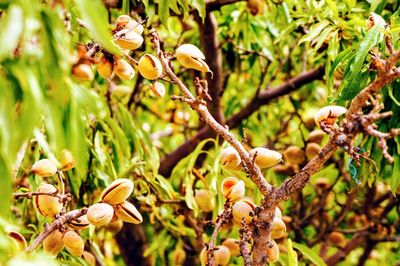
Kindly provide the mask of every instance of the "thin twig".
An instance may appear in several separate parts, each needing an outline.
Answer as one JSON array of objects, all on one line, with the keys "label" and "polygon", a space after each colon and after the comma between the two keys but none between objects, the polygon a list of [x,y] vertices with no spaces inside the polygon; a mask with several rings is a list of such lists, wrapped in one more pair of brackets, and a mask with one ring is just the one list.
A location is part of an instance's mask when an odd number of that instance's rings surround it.
[{"label": "thin twig", "polygon": [[54,222],[50,225],[45,228],[36,238],[32,243],[32,244],[25,249],[26,252],[31,252],[35,250],[46,238],[48,236],[55,230],[59,228],[66,223],[80,217],[85,214],[86,214],[87,210],[87,208],[83,208],[79,210],[74,210],[67,213],[56,218]]},{"label": "thin twig", "polygon": [[35,196],[43,195],[55,197],[60,199],[61,200],[65,198],[67,196],[63,194],[59,194],[56,192],[52,193],[46,192],[26,192],[24,193],[13,193],[14,200],[15,199],[27,198],[29,199],[33,198]]},{"label": "thin twig", "polygon": [[224,207],[223,211],[217,218],[213,233],[212,234],[211,238],[207,246],[207,266],[214,266],[215,264],[214,256],[213,252],[215,248],[215,244],[218,232],[221,227],[227,220],[231,219],[232,214],[231,203],[227,200],[224,205]]},{"label": "thin twig", "polygon": [[193,109],[197,111],[204,121],[206,123],[216,132],[220,135],[237,150],[240,156],[248,171],[248,175],[252,180],[258,187],[263,195],[270,195],[272,191],[273,187],[265,180],[258,166],[253,163],[248,153],[244,148],[242,144],[236,139],[232,133],[223,126],[217,122],[214,118],[210,113],[205,105],[200,102],[194,97],[190,91],[176,75],[170,67],[169,62],[166,58],[161,50],[160,46],[159,37],[157,33],[153,30],[151,33],[156,52],[161,61],[166,73],[175,83],[183,94],[187,101]]},{"label": "thin twig", "polygon": [[27,149],[29,141],[25,141],[22,145],[17,154],[17,159],[14,164],[13,167],[13,171],[12,173],[13,179],[16,179],[18,174],[18,171],[21,165]]}]

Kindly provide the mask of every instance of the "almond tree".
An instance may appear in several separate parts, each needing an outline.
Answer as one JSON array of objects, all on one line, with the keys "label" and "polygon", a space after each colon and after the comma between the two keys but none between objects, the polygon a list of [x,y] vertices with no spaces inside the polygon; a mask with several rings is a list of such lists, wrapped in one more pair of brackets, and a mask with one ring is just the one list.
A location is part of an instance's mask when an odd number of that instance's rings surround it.
[{"label": "almond tree", "polygon": [[396,3],[289,1],[236,0],[184,1],[75,1],[33,2],[30,7],[19,1],[6,1],[0,5],[0,70],[1,100],[0,163],[3,199],[0,203],[1,260],[11,265],[26,263],[110,265],[283,265],[311,264],[322,265],[379,263],[394,265],[399,262],[399,184],[400,176],[399,135],[399,79],[398,15]]}]

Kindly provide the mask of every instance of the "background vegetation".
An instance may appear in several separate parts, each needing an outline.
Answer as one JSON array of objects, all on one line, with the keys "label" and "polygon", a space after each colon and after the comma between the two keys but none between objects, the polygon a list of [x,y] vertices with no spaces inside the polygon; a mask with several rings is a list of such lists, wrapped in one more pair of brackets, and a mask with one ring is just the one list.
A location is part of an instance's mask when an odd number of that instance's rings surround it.
[{"label": "background vegetation", "polygon": [[[145,24],[144,44],[130,55],[137,60],[144,53],[155,54],[149,31],[152,27],[159,33],[163,50],[172,54],[179,45],[187,42],[201,48],[214,76],[183,68],[172,60],[176,75],[194,92],[196,76],[207,78],[209,92],[213,100],[207,104],[211,114],[222,124],[227,125],[247,149],[262,146],[283,152],[292,144],[305,150],[309,142],[309,133],[316,128],[313,118],[318,109],[329,104],[348,106],[350,101],[378,75],[371,61],[375,55],[386,57],[385,35],[391,37],[395,51],[399,48],[400,17],[398,1],[313,1],[307,0],[265,1],[255,15],[251,13],[250,2],[230,0],[115,1],[85,0],[43,1],[1,0],[0,5],[0,180],[1,193],[0,210],[0,259],[6,265],[55,265],[60,264],[79,265],[87,262],[64,251],[55,259],[51,259],[39,249],[30,255],[20,254],[7,233],[18,230],[30,244],[51,221],[37,213],[30,198],[14,200],[11,193],[35,191],[41,182],[57,183],[56,177],[44,179],[30,172],[32,164],[43,157],[56,160],[62,148],[70,149],[76,161],[76,167],[66,174],[67,189],[72,195],[70,209],[88,206],[98,201],[101,191],[118,177],[132,179],[135,185],[131,199],[144,218],[144,223],[137,225],[126,224],[118,234],[92,227],[81,233],[91,251],[106,265],[177,265],[176,250],[184,249],[184,265],[199,265],[199,254],[213,232],[213,222],[223,208],[224,200],[219,188],[223,179],[233,175],[245,181],[248,196],[258,204],[263,196],[244,171],[233,172],[223,169],[219,161],[220,151],[227,146],[186,103],[171,100],[169,96],[181,94],[178,87],[165,78],[166,96],[157,98],[149,89],[150,81],[142,78],[138,72],[131,81],[103,79],[92,64],[94,79],[90,81],[78,80],[72,73],[76,57],[86,53],[96,44],[116,55],[122,53],[112,41],[111,25],[120,14],[128,14]],[[400,200],[400,136],[387,141],[388,151],[393,157],[392,164],[384,157],[376,139],[365,134],[357,137],[355,145],[368,155],[360,164],[339,149],[304,189],[280,204],[288,230],[286,236],[278,241],[282,255],[276,265],[336,265],[398,265],[400,261]],[[385,105],[383,111],[392,111],[393,115],[377,122],[378,129],[384,133],[400,126],[400,83],[396,80],[381,89],[379,101]],[[306,158],[298,165],[283,164],[262,172],[270,184],[278,186],[288,177],[297,173],[312,158]],[[201,188],[209,189],[216,206],[211,213],[202,212],[194,200],[195,191]],[[368,30],[366,22],[372,11],[379,14],[389,26],[377,25]],[[228,237],[239,238],[239,229],[234,227],[219,231],[217,242]],[[230,265],[244,265],[242,256],[230,259]],[[127,85],[130,91],[121,91],[115,87],[120,84]],[[331,233],[339,233],[345,238],[337,242]],[[321,145],[329,142],[326,134]]]}]

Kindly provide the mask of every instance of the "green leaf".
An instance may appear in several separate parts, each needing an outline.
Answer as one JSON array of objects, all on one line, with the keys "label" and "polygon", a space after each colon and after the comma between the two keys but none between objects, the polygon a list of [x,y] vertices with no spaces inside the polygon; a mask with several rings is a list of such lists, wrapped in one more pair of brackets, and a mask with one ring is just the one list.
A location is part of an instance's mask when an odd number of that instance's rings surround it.
[{"label": "green leaf", "polygon": [[354,57],[356,55],[354,54],[355,48],[352,46],[351,46],[339,53],[334,62],[333,62],[328,75],[328,84],[330,88],[332,88],[333,80],[333,74],[337,67],[342,64],[346,62],[348,60]]},{"label": "green leaf", "polygon": [[0,202],[0,216],[5,217],[6,217],[10,210],[11,203],[12,183],[9,168],[8,170],[6,162],[0,155],[0,171],[1,175],[0,182],[1,191],[2,199]]},{"label": "green leaf", "polygon": [[0,61],[11,54],[17,47],[20,41],[23,32],[24,24],[23,10],[20,6],[16,5],[12,5],[8,10],[3,18],[1,18],[0,25],[0,44],[1,42],[0,49]]},{"label": "green leaf", "polygon": [[107,157],[106,159],[106,155],[103,149],[103,137],[101,133],[102,132],[96,132],[94,140],[94,149],[96,157],[99,161],[101,165],[102,166],[104,167],[106,163]]},{"label": "green leaf", "polygon": [[200,16],[203,20],[204,21],[206,14],[206,5],[205,0],[191,0],[190,3],[190,5],[196,9],[199,13]]},{"label": "green leaf", "polygon": [[129,143],[129,142],[123,130],[118,124],[115,120],[110,117],[106,117],[106,119],[105,120],[112,130],[113,137],[114,141],[118,144],[118,148],[123,152],[123,157],[130,158],[131,154]]},{"label": "green leaf", "polygon": [[288,262],[289,266],[298,266],[297,254],[294,251],[292,246],[292,242],[291,239],[288,239],[287,243],[288,249]]},{"label": "green leaf", "polygon": [[169,7],[177,14],[181,14],[181,10],[180,12],[178,5],[177,4],[177,0],[169,0]]},{"label": "green leaf", "polygon": [[122,12],[125,14],[129,14],[130,10],[130,0],[123,0],[122,5]]},{"label": "green leaf", "polygon": [[343,89],[338,98],[339,101],[344,101],[353,99],[361,89],[367,86],[369,81],[370,73],[369,71],[363,71],[354,76],[354,80],[351,81],[352,85],[348,85],[353,87],[354,89],[355,90],[346,89],[349,87],[346,87],[346,82],[343,82],[341,88],[343,88]]},{"label": "green leaf", "polygon": [[329,7],[329,9],[332,13],[334,18],[337,18],[338,16],[338,9],[335,1],[331,0],[326,0],[326,2]]},{"label": "green leaf", "polygon": [[326,20],[319,22],[311,27],[308,34],[305,35],[299,40],[298,45],[299,45],[304,42],[309,42],[316,38],[318,36],[319,36],[322,31],[330,24],[330,22]]},{"label": "green leaf", "polygon": [[388,86],[388,92],[390,97],[396,105],[400,106],[400,104],[399,100],[397,100],[393,94],[393,88],[390,86]]},{"label": "green leaf", "polygon": [[183,15],[184,15],[183,19],[184,21],[188,18],[189,14],[189,8],[188,1],[186,0],[177,0],[179,4],[183,10]]},{"label": "green leaf", "polygon": [[117,45],[112,41],[112,37],[108,27],[108,16],[107,11],[100,0],[75,0],[78,7],[83,20],[87,25],[88,30],[95,40],[100,43],[101,46],[111,53],[117,55],[121,55],[121,51]]},{"label": "green leaf", "polygon": [[169,0],[159,0],[158,3],[158,14],[163,25],[164,25],[167,27],[168,27],[168,23],[169,11]]},{"label": "green leaf", "polygon": [[188,172],[184,177],[184,183],[183,181],[186,190],[185,191],[185,201],[188,207],[188,208],[193,210],[195,205],[194,202],[194,196],[193,185],[195,180],[195,176],[191,173],[193,172]]},{"label": "green leaf", "polygon": [[397,153],[393,155],[394,162],[393,165],[393,170],[390,182],[390,188],[393,194],[394,195],[395,195],[397,190],[400,185],[400,155]]},{"label": "green leaf", "polygon": [[189,155],[183,159],[177,164],[173,170],[171,175],[171,179],[178,179],[183,177],[183,182],[185,186],[186,191],[185,192],[185,199],[187,206],[192,210],[196,204],[194,204],[194,198],[193,185],[195,178],[192,173],[192,169],[197,159],[200,154],[204,153],[203,148],[208,142],[215,142],[215,139],[206,139],[199,143],[194,151]]},{"label": "green leaf", "polygon": [[165,229],[161,231],[161,232],[154,236],[154,238],[151,242],[151,243],[148,247],[143,254],[144,257],[146,257],[156,252],[163,244],[168,243],[171,239],[171,237],[166,229]]},{"label": "green leaf", "polygon": [[334,29],[334,27],[330,26],[329,26],[325,28],[321,33],[314,41],[317,39],[318,39],[318,41],[316,45],[312,48],[316,51],[319,49]]},{"label": "green leaf", "polygon": [[99,97],[94,91],[82,86],[75,83],[67,77],[65,81],[68,86],[71,92],[71,97],[87,112],[93,114],[98,118],[101,119],[105,117],[108,111],[105,105],[100,99]]},{"label": "green leaf", "polygon": [[77,163],[76,168],[77,175],[72,179],[71,177],[71,185],[74,191],[74,193],[78,194],[82,179],[86,176],[88,155],[88,146],[85,138],[86,132],[84,128],[85,124],[82,117],[83,107],[79,105],[78,101],[73,100],[69,103],[68,110],[68,114],[66,118],[67,124],[65,130],[65,135],[68,145],[68,147],[74,155]]},{"label": "green leaf", "polygon": [[47,141],[45,136],[42,134],[40,130],[36,128],[34,131],[34,135],[36,139],[44,153],[47,157],[48,158],[54,162],[58,163],[58,161],[54,154],[53,154]]},{"label": "green leaf", "polygon": [[161,187],[167,194],[170,199],[173,198],[175,198],[175,196],[174,196],[176,193],[173,188],[170,182],[162,176],[157,174],[156,177]]},{"label": "green leaf", "polygon": [[382,38],[384,29],[384,25],[377,23],[367,33],[364,38],[359,45],[358,49],[354,58],[350,66],[349,72],[343,78],[342,88],[346,88],[342,92],[339,98],[341,100],[348,100],[353,98],[362,88],[359,87],[359,79],[356,77],[360,74],[363,64],[368,53],[373,47],[377,45]]},{"label": "green leaf", "polygon": [[297,242],[292,242],[293,247],[299,251],[306,257],[311,261],[317,266],[326,266],[326,265],[322,258],[313,250],[302,244],[296,243]]}]

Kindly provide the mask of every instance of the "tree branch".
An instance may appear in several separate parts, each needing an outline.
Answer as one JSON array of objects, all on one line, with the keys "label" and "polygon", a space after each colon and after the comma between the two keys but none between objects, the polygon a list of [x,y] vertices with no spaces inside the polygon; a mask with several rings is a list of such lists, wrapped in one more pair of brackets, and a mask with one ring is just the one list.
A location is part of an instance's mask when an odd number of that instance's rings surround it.
[{"label": "tree branch", "polygon": [[211,238],[207,246],[207,266],[213,266],[215,265],[215,261],[214,254],[213,252],[215,248],[215,244],[217,236],[218,233],[221,227],[226,221],[231,219],[232,214],[231,205],[229,201],[225,201],[224,207],[223,211],[217,218],[213,233],[212,234]]},{"label": "tree branch", "polygon": [[315,80],[322,79],[325,72],[324,67],[320,67],[312,70],[301,74],[274,88],[269,89],[266,87],[259,95],[255,95],[253,99],[244,107],[242,109],[227,120],[227,124],[230,128],[234,128],[238,126],[243,120],[248,118],[252,114],[256,111],[262,106],[268,104],[272,100],[288,94],[299,89],[304,85],[309,83]]},{"label": "tree branch", "polygon": [[148,266],[152,265],[151,261],[152,259],[152,255],[145,257],[142,255],[148,246],[148,241],[146,236],[142,225],[136,224],[124,223],[122,230],[116,235],[116,239],[123,258],[127,266]]},{"label": "tree branch", "polygon": [[87,210],[87,208],[83,208],[79,210],[73,210],[67,213],[56,218],[54,222],[51,225],[47,226],[43,232],[39,234],[31,245],[27,247],[25,251],[30,252],[34,251],[53,231],[59,228],[66,223],[71,221],[82,216],[82,215],[86,214]]},{"label": "tree branch", "polygon": [[[160,44],[158,34],[153,30],[151,33],[156,52],[164,68],[165,72],[178,87],[185,97],[189,105],[202,117],[203,121],[213,129],[216,133],[220,135],[237,150],[242,160],[244,166],[248,175],[251,179],[258,187],[260,191],[263,195],[270,195],[273,189],[273,187],[266,181],[257,165],[255,165],[252,159],[240,142],[236,139],[232,133],[214,119],[203,102],[192,95],[190,91],[176,75],[170,67],[168,59],[164,55],[160,48]],[[196,79],[196,87],[201,86],[202,81]]]},{"label": "tree branch", "polygon": [[357,247],[361,246],[365,241],[366,239],[367,232],[359,232],[353,236],[351,240],[347,243],[343,249],[339,249],[336,253],[331,256],[327,258],[326,263],[329,266],[337,265],[337,263],[341,261],[343,259],[353,250]]},{"label": "tree branch", "polygon": [[[382,73],[353,99],[347,112],[347,119],[343,120],[339,128],[336,132],[332,132],[328,144],[320,151],[318,155],[311,160],[301,171],[292,178],[286,179],[279,189],[276,192],[276,198],[288,199],[291,194],[304,188],[311,176],[313,174],[320,170],[325,163],[333,154],[339,145],[339,141],[336,139],[340,136],[346,135],[355,137],[356,134],[361,133],[369,133],[365,130],[364,125],[360,126],[360,121],[363,121],[362,116],[362,109],[367,103],[371,96],[378,92],[383,87],[391,82],[400,76],[400,68],[394,68],[387,72]],[[397,52],[395,54],[384,61],[386,65],[394,65],[400,58]],[[352,143],[349,139],[347,143]],[[346,147],[350,148],[354,147]]]},{"label": "tree branch", "polygon": [[337,148],[335,137],[331,137],[328,143],[322,149],[318,154],[318,155],[313,158],[301,171],[291,178],[286,179],[282,185],[277,189],[276,193],[276,197],[280,199],[286,200],[294,193],[304,188],[307,183],[312,175],[320,170],[325,163],[333,154]]},{"label": "tree branch", "polygon": [[[226,121],[227,126],[232,129],[237,127],[244,119],[246,119],[256,111],[263,105],[265,105],[275,99],[288,94],[301,88],[302,86],[311,82],[322,78],[324,74],[324,67],[319,67],[319,68],[303,73],[276,87],[275,88],[267,89],[254,97],[248,104]],[[176,164],[183,158],[190,154],[197,145],[199,143],[203,140],[209,138],[214,138],[216,135],[210,127],[206,126],[201,129],[195,136],[185,142],[175,150],[167,155],[161,162],[159,170],[160,174],[164,176],[169,176]]]},{"label": "tree branch", "polygon": [[209,91],[212,101],[208,102],[207,106],[211,114],[219,123],[223,123],[224,118],[220,103],[221,93],[223,89],[223,81],[222,58],[221,50],[218,39],[217,31],[218,27],[216,19],[213,13],[208,12],[203,22],[200,16],[196,15],[196,20],[199,26],[201,43],[203,47],[206,60],[213,74],[212,79],[210,75],[208,75],[207,79]]}]

